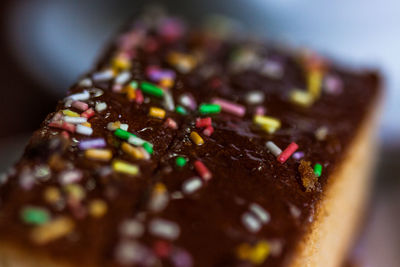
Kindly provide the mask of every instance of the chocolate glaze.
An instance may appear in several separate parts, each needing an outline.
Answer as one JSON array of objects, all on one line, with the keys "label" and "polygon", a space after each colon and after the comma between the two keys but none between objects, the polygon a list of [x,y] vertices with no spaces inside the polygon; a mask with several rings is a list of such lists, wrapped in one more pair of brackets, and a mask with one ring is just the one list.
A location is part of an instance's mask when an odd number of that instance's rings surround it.
[{"label": "chocolate glaze", "polygon": [[[139,216],[145,225],[153,218],[163,218],[176,223],[180,228],[179,238],[171,243],[175,247],[185,249],[193,259],[194,266],[253,266],[250,262],[239,260],[235,253],[237,247],[243,242],[254,244],[260,240],[277,241],[282,247],[280,252],[269,256],[261,266],[284,266],[289,263],[296,245],[308,230],[325,189],[330,175],[340,164],[360,125],[377,97],[379,82],[377,74],[366,71],[352,71],[330,65],[326,73],[337,75],[343,81],[343,93],[334,95],[324,92],[310,108],[299,107],[288,102],[288,93],[292,88],[306,88],[305,72],[296,55],[257,43],[212,39],[195,30],[172,42],[167,42],[153,31],[145,33],[159,44],[158,50],[149,52],[145,46],[139,46],[132,67],[133,80],[148,80],[144,71],[148,65],[158,65],[165,68],[176,69],[165,60],[168,51],[192,52],[199,49],[204,57],[194,70],[186,74],[178,73],[172,91],[176,104],[181,93],[191,93],[198,103],[209,102],[215,96],[245,105],[247,110],[243,119],[226,113],[211,115],[215,132],[209,137],[202,135],[205,144],[197,147],[189,139],[190,131],[196,130],[195,121],[200,115],[195,111],[183,116],[168,110],[166,116],[175,119],[180,128],[176,130],[165,127],[161,120],[147,116],[150,106],[162,106],[160,99],[150,97],[148,102],[140,105],[128,101],[124,95],[111,92],[111,82],[94,83],[95,87],[104,90],[104,95],[87,101],[91,107],[98,101],[107,102],[108,109],[90,119],[94,132],[92,137],[104,137],[115,157],[140,165],[141,174],[136,178],[111,172],[107,175],[99,175],[101,168],[110,164],[86,159],[73,140],[88,138],[74,133],[68,142],[59,137],[60,130],[49,128],[48,123],[54,113],[48,116],[39,130],[35,132],[23,156],[0,189],[0,240],[37,254],[50,257],[57,261],[84,266],[120,266],[115,257],[116,248],[121,239],[118,228],[122,220]],[[43,190],[50,185],[60,186],[57,180],[58,170],[52,170],[50,178],[37,181],[29,191],[20,187],[19,178],[24,169],[48,164],[49,158],[57,153],[67,164],[83,171],[85,176],[79,183],[87,189],[83,204],[94,198],[105,199],[109,206],[105,217],[74,219],[76,227],[73,233],[44,245],[36,245],[28,238],[32,227],[20,219],[20,210],[29,204],[48,208],[54,218],[60,215],[73,216],[67,207],[55,207],[43,201]],[[308,192],[303,189],[298,170],[299,161],[292,158],[282,165],[265,147],[265,141],[272,141],[282,148],[294,141],[305,154],[304,160],[323,164],[323,172],[319,180],[319,190]],[[156,213],[148,210],[152,189],[157,182],[165,184],[169,193],[180,191],[185,180],[198,175],[192,164],[198,158],[211,170],[213,178],[193,194],[170,200],[166,208]],[[260,58],[277,58],[283,64],[284,76],[278,79],[269,78],[254,69],[247,69],[236,72],[230,71],[231,54],[234,50],[252,45]],[[150,160],[133,160],[119,149],[120,140],[106,129],[107,123],[119,120],[130,125],[129,130],[154,144],[154,153]],[[266,114],[281,119],[282,127],[272,135],[265,132],[251,122],[256,106],[246,103],[245,96],[252,90],[262,91],[266,96],[261,105],[266,108]],[[257,203],[270,214],[271,220],[256,233],[251,233],[243,226],[241,217],[251,203]],[[113,44],[92,72],[98,71],[108,66],[117,45]],[[330,129],[326,140],[318,141],[313,133],[322,125]],[[137,241],[150,247],[158,239],[147,232]],[[175,164],[176,154],[189,158],[188,164],[180,169]],[[208,78],[202,74],[205,68],[216,70]],[[174,266],[169,259],[158,259],[165,266]],[[84,89],[76,85],[70,89],[70,93],[80,92]],[[56,111],[64,109],[64,103],[60,102]]]}]

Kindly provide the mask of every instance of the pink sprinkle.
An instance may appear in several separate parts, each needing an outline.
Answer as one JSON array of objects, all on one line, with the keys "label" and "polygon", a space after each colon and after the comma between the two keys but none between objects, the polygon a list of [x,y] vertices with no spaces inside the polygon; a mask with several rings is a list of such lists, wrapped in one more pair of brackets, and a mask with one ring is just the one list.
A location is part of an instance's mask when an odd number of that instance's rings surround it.
[{"label": "pink sprinkle", "polygon": [[82,179],[83,175],[81,171],[77,170],[66,170],[68,171],[63,171],[59,176],[59,182],[64,185],[78,182]]},{"label": "pink sprinkle", "polygon": [[192,110],[195,110],[197,108],[197,104],[195,99],[192,94],[188,93],[184,94],[180,97],[179,102],[184,106]]},{"label": "pink sprinkle", "polygon": [[144,100],[143,94],[142,94],[141,90],[136,90],[136,95],[135,100],[137,104],[142,104]]},{"label": "pink sprinkle", "polygon": [[205,128],[203,132],[203,134],[207,136],[211,136],[214,131],[214,128],[211,126],[209,126]]},{"label": "pink sprinkle", "polygon": [[201,161],[197,160],[194,162],[194,166],[196,170],[202,178],[206,181],[210,180],[212,178],[212,174],[211,173],[208,169]]},{"label": "pink sprinkle", "polygon": [[167,118],[164,125],[167,127],[175,130],[178,129],[177,123],[172,119],[171,118]]},{"label": "pink sprinkle", "polygon": [[122,85],[120,84],[114,84],[112,87],[112,91],[116,93],[118,93],[122,91]]},{"label": "pink sprinkle", "polygon": [[205,118],[197,118],[196,121],[196,127],[199,128],[204,128],[210,126],[211,126],[212,122],[212,121],[211,117],[207,117]]},{"label": "pink sprinkle", "polygon": [[255,115],[265,115],[266,111],[266,109],[262,106],[257,106],[255,110]]},{"label": "pink sprinkle", "polygon": [[72,103],[72,107],[73,107],[77,109],[82,111],[86,111],[89,107],[88,104],[85,103],[80,101],[75,101]]},{"label": "pink sprinkle", "polygon": [[246,109],[244,106],[231,102],[230,101],[218,98],[215,98],[211,101],[215,104],[217,104],[221,106],[222,110],[228,113],[230,113],[237,116],[242,117],[245,115]]},{"label": "pink sprinkle", "polygon": [[278,161],[282,163],[286,162],[289,157],[298,149],[298,145],[294,142],[293,142],[277,157]]},{"label": "pink sprinkle", "polygon": [[91,108],[88,109],[80,115],[82,116],[80,117],[84,117],[88,119],[95,115],[95,113],[93,109]]},{"label": "pink sprinkle", "polygon": [[297,160],[298,160],[304,157],[304,152],[300,151],[297,151],[299,152],[296,152],[293,154],[293,158]]},{"label": "pink sprinkle", "polygon": [[75,125],[66,122],[60,121],[54,121],[48,124],[50,125],[47,126],[51,127],[65,130],[69,132],[74,133],[75,131]]}]

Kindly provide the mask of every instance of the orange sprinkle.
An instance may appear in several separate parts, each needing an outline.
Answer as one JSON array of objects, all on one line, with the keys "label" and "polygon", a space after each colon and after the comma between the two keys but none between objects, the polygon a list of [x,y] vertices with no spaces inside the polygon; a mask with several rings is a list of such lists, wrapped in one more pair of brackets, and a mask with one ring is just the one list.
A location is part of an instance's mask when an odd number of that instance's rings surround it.
[{"label": "orange sprinkle", "polygon": [[112,157],[112,153],[110,150],[106,149],[89,149],[85,151],[85,156],[90,159],[100,160],[103,161],[107,161],[111,159]]},{"label": "orange sprinkle", "polygon": [[162,119],[164,118],[166,113],[165,110],[164,110],[160,108],[155,107],[151,107],[149,113],[150,116]]},{"label": "orange sprinkle", "polygon": [[98,218],[104,216],[107,212],[107,204],[105,201],[98,199],[91,201],[89,205],[89,212],[91,216]]},{"label": "orange sprinkle", "polygon": [[141,150],[125,142],[123,142],[121,146],[121,148],[123,151],[131,156],[136,159],[143,159],[145,158]]}]

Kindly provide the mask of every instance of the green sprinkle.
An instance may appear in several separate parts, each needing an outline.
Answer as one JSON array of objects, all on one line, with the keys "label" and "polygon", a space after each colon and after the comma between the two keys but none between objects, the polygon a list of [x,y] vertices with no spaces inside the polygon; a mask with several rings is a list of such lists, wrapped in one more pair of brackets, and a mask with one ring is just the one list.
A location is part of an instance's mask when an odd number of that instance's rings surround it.
[{"label": "green sprinkle", "polygon": [[150,143],[146,142],[144,144],[143,142],[143,147],[149,154],[153,154],[153,147]]},{"label": "green sprinkle", "polygon": [[133,134],[127,131],[121,129],[117,129],[114,131],[114,135],[124,140],[128,140],[130,136],[134,135]]},{"label": "green sprinkle", "polygon": [[184,115],[188,114],[187,113],[186,109],[182,106],[178,105],[177,107],[176,105],[175,111],[179,114]]},{"label": "green sprinkle", "polygon": [[217,104],[201,104],[199,108],[199,112],[204,115],[205,114],[213,114],[220,113],[221,111],[221,106]]},{"label": "green sprinkle", "polygon": [[130,84],[131,87],[136,90],[138,87],[138,82],[136,81],[132,81]]},{"label": "green sprinkle", "polygon": [[176,159],[176,165],[180,167],[182,167],[186,165],[187,161],[187,159],[181,156],[178,156]]},{"label": "green sprinkle", "polygon": [[142,82],[141,85],[141,91],[146,94],[152,95],[158,97],[163,97],[164,93],[164,92],[162,89],[155,85],[151,83],[147,82]]},{"label": "green sprinkle", "polygon": [[317,177],[320,177],[322,173],[322,165],[318,163],[316,164],[315,164],[314,168],[314,172]]},{"label": "green sprinkle", "polygon": [[36,225],[40,225],[45,223],[49,221],[50,220],[50,216],[47,210],[43,209],[44,208],[31,207],[27,207],[22,210],[21,215],[22,220],[27,223]]}]

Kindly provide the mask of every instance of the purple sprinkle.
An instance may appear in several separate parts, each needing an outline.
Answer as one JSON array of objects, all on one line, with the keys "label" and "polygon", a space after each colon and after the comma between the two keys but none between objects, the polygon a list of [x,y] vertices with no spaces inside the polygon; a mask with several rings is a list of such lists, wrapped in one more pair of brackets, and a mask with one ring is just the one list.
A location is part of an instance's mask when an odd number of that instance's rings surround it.
[{"label": "purple sprinkle", "polygon": [[152,81],[158,82],[162,80],[163,79],[175,79],[176,74],[175,73],[174,71],[166,69],[159,69],[159,68],[155,66],[151,66],[147,68],[147,74]]},{"label": "purple sprinkle", "polygon": [[330,94],[337,95],[341,94],[343,90],[343,82],[338,76],[330,74],[331,75],[327,75],[324,80],[324,88],[326,92]]},{"label": "purple sprinkle", "polygon": [[293,157],[295,160],[299,160],[304,157],[304,152],[300,151],[297,151],[299,152],[295,152],[293,155]]},{"label": "purple sprinkle", "polygon": [[171,256],[171,260],[176,267],[191,267],[193,264],[192,258],[190,254],[186,251],[182,249],[176,249],[172,252]]},{"label": "purple sprinkle", "polygon": [[83,140],[79,143],[79,147],[81,150],[85,150],[93,148],[102,148],[106,146],[106,143],[104,139],[102,138],[97,138],[95,139],[91,139]]}]

